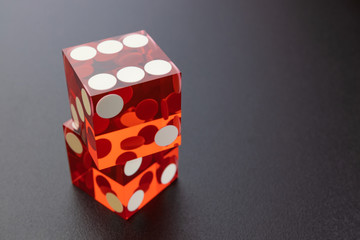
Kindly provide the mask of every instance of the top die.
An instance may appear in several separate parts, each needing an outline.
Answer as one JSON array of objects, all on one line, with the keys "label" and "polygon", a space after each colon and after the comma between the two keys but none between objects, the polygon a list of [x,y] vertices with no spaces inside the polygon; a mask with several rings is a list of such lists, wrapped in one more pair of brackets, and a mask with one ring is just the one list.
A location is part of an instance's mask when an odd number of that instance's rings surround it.
[{"label": "top die", "polygon": [[181,112],[181,74],[179,70],[148,34],[144,30],[136,32],[63,49],[63,56],[72,117],[74,121],[74,127],[80,129],[90,125],[94,133],[98,135],[144,123],[153,120]]}]

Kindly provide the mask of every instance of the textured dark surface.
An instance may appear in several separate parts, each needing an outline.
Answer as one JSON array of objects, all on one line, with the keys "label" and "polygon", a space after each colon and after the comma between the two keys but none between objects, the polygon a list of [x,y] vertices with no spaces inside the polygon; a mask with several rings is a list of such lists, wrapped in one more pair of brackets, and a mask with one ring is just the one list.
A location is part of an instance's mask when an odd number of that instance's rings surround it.
[{"label": "textured dark surface", "polygon": [[[258,1],[142,1],[8,1],[0,3],[0,155],[0,239],[149,239],[153,238],[182,239],[360,239],[360,5],[358,1]],[[71,185],[61,127],[62,123],[70,117],[61,53],[61,48],[145,28],[183,72],[183,144],[181,148],[179,180],[128,221],[123,220]]]}]

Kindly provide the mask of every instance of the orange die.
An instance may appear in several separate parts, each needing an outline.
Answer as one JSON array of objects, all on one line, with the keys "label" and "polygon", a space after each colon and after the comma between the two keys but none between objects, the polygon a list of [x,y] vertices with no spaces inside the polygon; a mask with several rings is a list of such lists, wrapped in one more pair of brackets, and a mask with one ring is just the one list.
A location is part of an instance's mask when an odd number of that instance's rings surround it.
[{"label": "orange die", "polygon": [[105,206],[118,214],[126,220],[164,189],[177,178],[178,158],[178,147],[172,148],[143,157],[127,160],[127,158],[136,157],[130,152],[125,153],[125,157],[119,158],[118,165],[102,170],[97,169],[88,151],[86,146],[74,129],[72,120],[68,120],[63,126],[67,152],[68,156],[71,176],[73,184],[80,188]]},{"label": "orange die", "polygon": [[130,217],[173,182],[178,177],[178,146],[169,150],[163,151],[157,155],[158,160],[136,177],[125,185],[120,184],[112,178],[105,174],[93,168],[94,188],[95,199],[102,204],[122,217],[126,219]]}]

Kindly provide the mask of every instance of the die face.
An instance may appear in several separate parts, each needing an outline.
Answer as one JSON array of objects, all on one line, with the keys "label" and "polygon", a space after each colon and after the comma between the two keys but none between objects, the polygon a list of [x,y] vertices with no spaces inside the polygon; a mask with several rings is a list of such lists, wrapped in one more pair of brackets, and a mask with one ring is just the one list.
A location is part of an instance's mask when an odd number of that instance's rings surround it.
[{"label": "die face", "polygon": [[181,92],[175,92],[174,83],[180,84],[180,75],[171,76],[160,78],[156,80],[135,85],[128,87],[115,90],[91,98],[93,108],[93,127],[96,135],[102,134],[129,127],[155,120],[163,117],[164,106],[161,105],[162,101],[167,102],[166,107],[169,115],[175,114],[181,112]]},{"label": "die face", "polygon": [[119,159],[128,157],[128,161],[132,159],[128,156],[134,155],[132,156],[137,158],[142,157],[181,145],[181,113],[170,116],[167,120],[162,118],[146,123],[100,135],[88,140],[88,146],[89,152],[97,166],[98,169],[100,170],[114,166],[118,164]]},{"label": "die face", "polygon": [[125,185],[120,184],[109,175],[94,169],[94,175],[93,173],[95,199],[106,207],[122,217],[122,218],[127,219],[134,214],[168,186],[178,177],[178,147],[172,149],[163,151],[157,154],[157,161],[136,177]]},{"label": "die face", "polygon": [[[128,34],[69,48],[63,50],[65,71],[68,85],[70,102],[73,106],[70,112],[76,112],[74,122],[78,121],[80,126],[84,122],[82,117],[87,118],[94,131],[95,135],[101,134],[128,127],[162,117],[165,107],[167,107],[170,115],[181,111],[181,73],[160,48],[144,30],[134,33]],[[168,104],[163,104],[164,100]]]},{"label": "die face", "polygon": [[[84,44],[64,49],[62,54],[67,58],[75,73],[79,78],[91,97],[106,92],[110,89],[118,89],[154,80],[163,77],[170,76],[181,73],[178,69],[149,35],[144,30],[140,31]],[[135,45],[136,38],[143,38],[142,44]],[[101,46],[108,45],[109,51],[105,52]],[[107,44],[111,42],[123,47],[117,47],[113,44]],[[96,78],[97,74],[103,74]]]},{"label": "die face", "polygon": [[81,140],[79,135],[75,131],[73,126],[73,121],[69,120],[63,126],[64,135],[67,153],[71,178],[73,184],[81,189],[85,192],[94,197],[94,187],[92,177],[92,167],[96,167],[95,166],[92,159],[85,146]]},{"label": "die face", "polygon": [[83,141],[87,137],[86,134],[85,121],[88,121],[88,125],[93,125],[92,110],[92,103],[86,90],[82,86],[81,82],[78,77],[75,73],[73,69],[65,55],[63,53],[64,66],[66,78],[70,107],[70,111],[73,122],[72,125],[75,131],[81,134]]}]

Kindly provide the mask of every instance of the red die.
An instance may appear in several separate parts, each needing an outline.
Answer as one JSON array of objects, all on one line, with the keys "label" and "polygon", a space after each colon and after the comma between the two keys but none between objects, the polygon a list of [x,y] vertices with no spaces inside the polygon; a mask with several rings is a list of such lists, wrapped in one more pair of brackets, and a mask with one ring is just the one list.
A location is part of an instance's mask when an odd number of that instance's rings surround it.
[{"label": "red die", "polygon": [[169,150],[165,150],[158,154],[158,160],[145,170],[125,185],[121,185],[113,178],[93,168],[94,189],[95,199],[99,202],[125,219],[129,218],[174,181],[178,175],[178,146]]},{"label": "red die", "polygon": [[176,179],[178,166],[178,147],[181,143],[181,74],[179,70],[145,31],[137,32],[63,49],[63,57],[71,111],[72,119],[64,123],[64,134],[69,161],[72,182],[107,207],[127,219]]},{"label": "red die", "polygon": [[166,120],[169,115],[180,113],[181,109],[181,73],[175,65],[145,31],[141,31],[64,49],[63,56],[69,96],[71,113],[74,121],[74,127],[78,128],[83,138],[88,138],[85,123],[86,121],[94,132],[94,136],[129,127],[164,117]]},{"label": "red die", "polygon": [[137,156],[130,151],[125,153],[116,160],[118,165],[100,171],[95,167],[87,149],[80,137],[74,130],[72,120],[68,120],[63,126],[66,145],[72,181],[74,185],[83,190],[102,204],[127,220],[131,216],[174,181],[177,177],[178,161],[178,147],[173,148],[156,153],[143,157],[127,160]]}]

